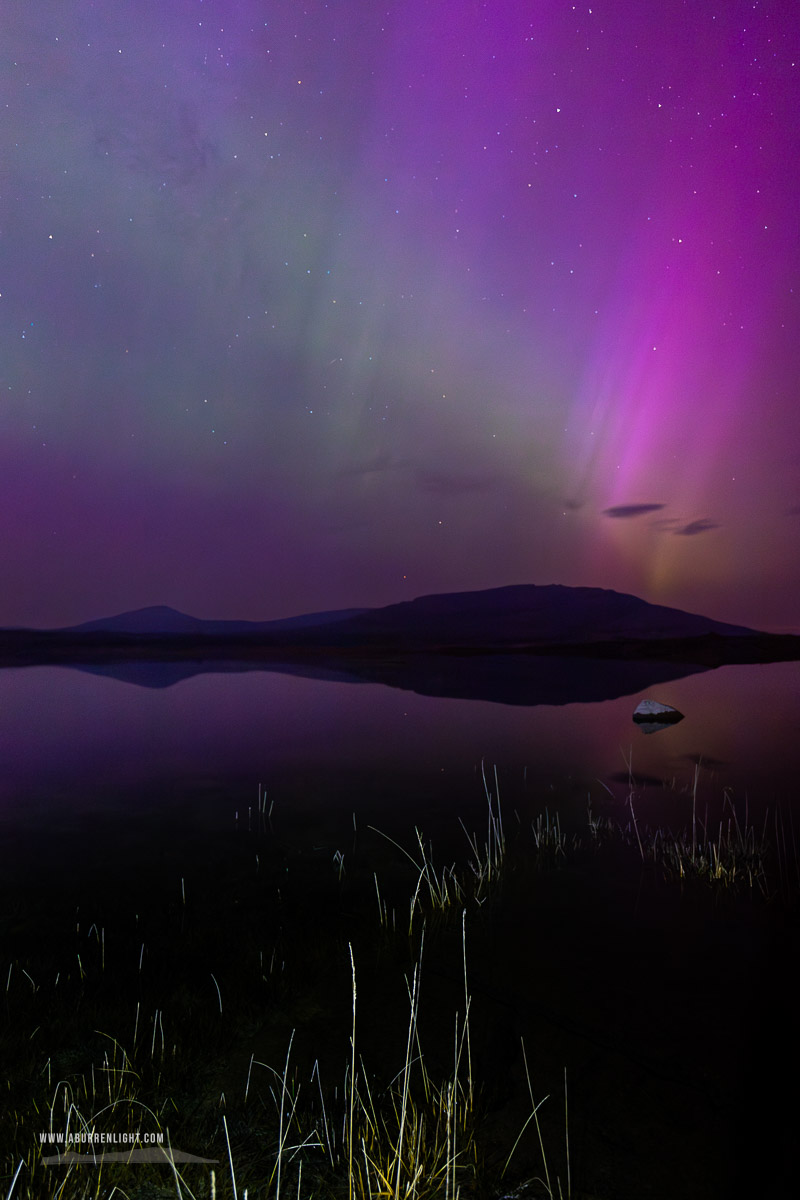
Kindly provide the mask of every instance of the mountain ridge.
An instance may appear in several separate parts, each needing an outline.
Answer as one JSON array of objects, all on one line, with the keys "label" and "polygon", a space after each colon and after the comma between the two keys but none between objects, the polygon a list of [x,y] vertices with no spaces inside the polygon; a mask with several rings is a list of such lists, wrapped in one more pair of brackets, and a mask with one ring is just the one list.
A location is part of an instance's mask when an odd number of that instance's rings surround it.
[{"label": "mountain ridge", "polygon": [[[498,639],[507,644],[516,640],[581,643],[629,638],[674,638],[716,634],[724,636],[753,636],[760,631],[649,602],[630,594],[600,588],[521,584],[477,591],[431,594],[378,609],[371,609],[357,617],[342,621],[337,632],[340,638],[360,634],[369,637],[421,636],[428,641],[486,638]],[[502,631],[495,628],[496,621],[502,621]]]},{"label": "mountain ridge", "polygon": [[708,636],[738,637],[759,635],[759,631],[666,606],[655,605],[636,596],[608,589],[558,585],[514,584],[491,589],[431,594],[377,608],[332,610],[269,621],[204,620],[161,604],[46,632],[64,636],[94,634],[158,637],[212,637],[298,639],[306,645],[375,645],[383,643],[429,646],[480,645],[580,644],[631,639],[667,639]]},{"label": "mountain ridge", "polygon": [[349,619],[368,610],[356,608],[321,612],[262,622],[232,619],[201,619],[166,605],[156,605],[128,611],[105,618],[101,618],[66,627],[61,627],[55,632],[66,634],[104,632],[155,634],[187,634],[233,636],[264,633],[293,628],[308,628],[318,624],[334,624],[343,619]]},{"label": "mountain ridge", "polygon": [[547,657],[625,663],[670,664],[693,670],[725,665],[800,660],[800,637],[767,633],[644,601],[639,597],[609,589],[521,584],[472,592],[435,593],[381,608],[333,610],[270,621],[202,620],[162,604],[55,630],[0,629],[0,667],[59,664],[104,670],[115,664],[162,664],[170,682],[187,673],[216,669],[275,669],[338,672],[364,680],[386,678],[430,692],[445,675],[454,689],[464,689],[464,679],[480,677],[487,694],[505,694],[509,675],[520,678],[511,690],[516,695],[529,695],[528,675],[567,669],[542,666]]}]

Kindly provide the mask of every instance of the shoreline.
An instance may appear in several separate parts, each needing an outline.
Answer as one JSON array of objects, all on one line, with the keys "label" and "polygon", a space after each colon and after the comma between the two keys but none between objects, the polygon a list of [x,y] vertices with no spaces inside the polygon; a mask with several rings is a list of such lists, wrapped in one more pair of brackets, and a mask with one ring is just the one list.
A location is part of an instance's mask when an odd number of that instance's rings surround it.
[{"label": "shoreline", "polygon": [[33,665],[81,665],[93,663],[185,661],[189,662],[250,661],[264,664],[294,662],[301,664],[346,660],[374,663],[384,660],[400,663],[414,657],[469,659],[501,656],[510,660],[559,657],[680,664],[711,667],[800,660],[800,636],[777,634],[725,636],[713,633],[694,637],[645,639],[641,638],[578,642],[513,642],[501,639],[491,643],[444,643],[422,638],[361,637],[333,642],[306,636],[244,635],[61,633],[57,631],[1,630],[0,635],[0,668]]}]

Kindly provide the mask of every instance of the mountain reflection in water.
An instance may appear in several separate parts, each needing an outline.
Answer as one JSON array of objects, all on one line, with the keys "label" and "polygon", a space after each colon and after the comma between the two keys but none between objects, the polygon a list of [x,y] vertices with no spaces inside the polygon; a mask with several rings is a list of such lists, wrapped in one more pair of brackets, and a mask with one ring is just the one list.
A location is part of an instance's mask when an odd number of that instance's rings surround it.
[{"label": "mountain reflection in water", "polygon": [[500,654],[467,656],[410,654],[399,656],[346,657],[267,661],[256,660],[222,661],[137,661],[102,664],[73,664],[79,670],[149,688],[166,688],[200,674],[220,674],[265,671],[339,683],[376,683],[429,696],[528,706],[594,703],[634,694],[645,688],[703,671],[700,665],[639,661],[629,662],[592,658]]}]

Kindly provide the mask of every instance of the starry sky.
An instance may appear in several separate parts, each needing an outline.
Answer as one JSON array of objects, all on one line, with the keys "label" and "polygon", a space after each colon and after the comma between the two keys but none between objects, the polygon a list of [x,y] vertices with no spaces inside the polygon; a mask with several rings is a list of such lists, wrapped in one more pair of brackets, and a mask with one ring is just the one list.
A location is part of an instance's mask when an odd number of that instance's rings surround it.
[{"label": "starry sky", "polygon": [[338,607],[386,604],[423,594],[528,582],[602,586],[760,628],[800,630],[800,204],[800,31],[795,0],[589,0],[125,0],[4,0],[0,105],[0,625],[58,626],[150,604],[167,604],[202,617],[267,619]]}]

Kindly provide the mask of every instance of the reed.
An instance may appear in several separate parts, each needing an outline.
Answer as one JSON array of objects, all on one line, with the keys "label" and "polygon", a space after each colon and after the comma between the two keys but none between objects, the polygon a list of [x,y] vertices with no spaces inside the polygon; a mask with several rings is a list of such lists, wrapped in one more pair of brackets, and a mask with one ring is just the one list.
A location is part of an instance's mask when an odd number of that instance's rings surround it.
[{"label": "reed", "polygon": [[[497,772],[482,771],[488,818],[483,835],[467,833],[463,861],[437,866],[432,845],[416,827],[411,850],[388,838],[414,870],[394,910],[377,871],[365,870],[363,848],[348,849],[348,872],[323,864],[317,885],[289,881],[283,864],[275,869],[275,889],[256,921],[247,904],[233,898],[212,959],[196,910],[203,891],[182,874],[172,887],[173,915],[157,912],[166,929],[135,920],[123,945],[107,913],[92,923],[62,916],[67,935],[54,962],[31,950],[2,965],[0,1049],[6,1066],[0,1148],[0,1196],[10,1200],[105,1200],[132,1190],[131,1166],[105,1161],[48,1168],[42,1160],[59,1147],[38,1142],[39,1131],[67,1136],[95,1129],[126,1133],[141,1127],[164,1133],[165,1144],[219,1160],[212,1181],[206,1168],[164,1159],[162,1166],[138,1165],[136,1181],[191,1200],[209,1195],[266,1200],[317,1195],[343,1200],[455,1199],[501,1181],[487,1177],[480,1133],[481,1081],[474,1073],[466,931],[471,922],[488,937],[501,909],[513,919],[515,898],[529,892],[530,864],[563,868],[576,856],[593,855],[601,878],[604,845],[629,845],[632,857],[678,881],[696,880],[721,892],[796,893],[800,883],[794,826],[776,810],[756,826],[726,792],[722,816],[713,824],[705,817],[696,773],[683,831],[647,828],[642,819],[643,804],[630,772],[630,824],[589,814],[585,847],[550,808],[505,833]],[[349,1040],[343,1074],[329,1061],[346,1032],[332,1023],[306,1082],[304,1060],[311,1061],[301,1014],[287,1044],[275,1036],[265,1053],[243,1045],[250,1029],[267,1041],[273,1013],[292,1013],[299,988],[326,992],[331,978],[344,1005],[343,950],[349,959]],[[437,1015],[439,1033],[430,1044],[425,1002],[440,944],[460,955],[451,938],[460,930],[463,984],[449,1015]],[[566,1171],[552,1169],[555,1154],[539,1124],[524,1047],[531,1117],[507,1157],[510,1164],[522,1137],[539,1149],[542,1173],[535,1186],[559,1197],[572,1194],[568,1144]],[[370,1001],[379,973],[400,964],[406,973],[407,1011],[393,1022]],[[389,1073],[373,1075],[364,1063],[369,1030],[380,1029],[397,1060]],[[210,1085],[235,1049],[243,1055],[241,1075]],[[261,897],[270,882],[265,855],[246,898]],[[193,984],[181,976],[182,954],[192,954]],[[378,898],[379,936],[375,935],[373,896]],[[446,995],[437,966],[437,1004]],[[279,915],[273,925],[263,923],[274,909]]]},{"label": "reed", "polygon": [[[589,798],[587,819],[591,843],[596,847],[615,841],[636,845],[642,862],[660,866],[667,877],[681,881],[699,880],[717,889],[758,892],[768,899],[779,894],[791,902],[800,889],[800,862],[792,826],[788,841],[781,812],[766,812],[760,829],[750,821],[746,802],[741,817],[728,790],[723,790],[722,815],[712,828],[707,815],[699,816],[698,801],[700,770],[696,764],[691,783],[686,790],[691,799],[691,823],[677,832],[669,828],[641,826],[636,816],[637,791],[630,761],[626,760],[629,771],[628,794],[625,803],[631,814],[629,825],[594,815]],[[774,838],[769,832],[774,824]],[[613,796],[606,784],[601,785]]]},{"label": "reed", "polygon": [[[270,1070],[277,1084],[273,1094],[279,1113],[278,1136],[274,1161],[266,1188],[256,1194],[277,1199],[287,1191],[301,1195],[301,1179],[311,1177],[326,1195],[347,1195],[349,1200],[427,1200],[434,1197],[455,1200],[464,1189],[474,1190],[479,1176],[481,1156],[478,1145],[479,1114],[476,1107],[469,1022],[471,1004],[467,983],[465,919],[462,924],[462,949],[464,957],[464,1011],[455,1011],[450,1073],[437,1081],[430,1074],[421,1042],[419,1025],[423,972],[425,929],[421,934],[419,954],[407,981],[408,1017],[404,1038],[405,1050],[398,1072],[378,1089],[357,1052],[359,1014],[356,965],[352,945],[348,947],[351,972],[352,1025],[344,1085],[331,1091],[323,1087],[317,1060],[311,1074],[317,1085],[318,1101],[300,1105],[300,1086],[290,1076],[291,1038],[282,1073]],[[234,1158],[228,1142],[232,1184]]]}]

